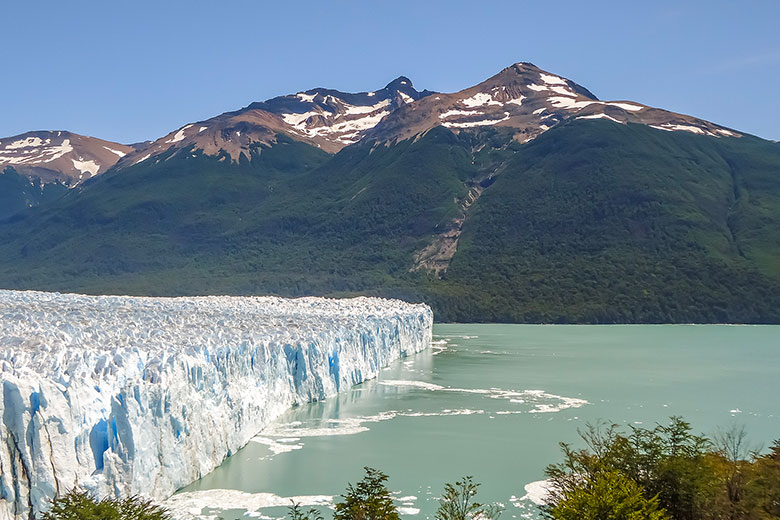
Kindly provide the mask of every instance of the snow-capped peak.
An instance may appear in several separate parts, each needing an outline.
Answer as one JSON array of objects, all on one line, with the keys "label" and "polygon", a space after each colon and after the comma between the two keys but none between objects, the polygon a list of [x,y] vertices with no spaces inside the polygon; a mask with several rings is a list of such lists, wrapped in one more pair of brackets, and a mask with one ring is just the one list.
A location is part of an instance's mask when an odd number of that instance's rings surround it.
[{"label": "snow-capped peak", "polygon": [[39,178],[43,183],[54,182],[61,182],[72,187],[87,179],[104,172],[118,161],[121,157],[134,151],[133,147],[80,135],[65,131],[37,131],[0,139],[0,172],[7,167],[12,167],[19,173],[31,178]]},{"label": "snow-capped peak", "polygon": [[307,142],[328,152],[335,152],[360,140],[366,132],[399,107],[408,105],[428,95],[428,91],[418,92],[407,77],[401,75],[381,89],[368,92],[348,93],[332,89],[316,88],[251,104],[243,109],[221,115],[206,121],[186,125],[157,140],[144,150],[123,159],[119,167],[124,167],[142,163],[173,148],[209,155],[225,153],[234,161],[238,161],[241,153],[250,158],[253,145],[274,143],[277,134],[285,134],[296,140]]},{"label": "snow-capped peak", "polygon": [[517,140],[526,142],[564,121],[571,119],[603,119],[620,123],[638,123],[669,131],[685,131],[717,137],[740,135],[729,130],[695,118],[652,108],[642,104],[628,101],[602,101],[584,87],[566,78],[543,70],[530,63],[521,62],[508,67],[480,84],[452,94],[438,94],[419,101],[414,107],[399,110],[383,121],[368,134],[370,139],[385,140],[406,139],[440,125],[455,131],[485,127],[500,127],[512,132]]}]

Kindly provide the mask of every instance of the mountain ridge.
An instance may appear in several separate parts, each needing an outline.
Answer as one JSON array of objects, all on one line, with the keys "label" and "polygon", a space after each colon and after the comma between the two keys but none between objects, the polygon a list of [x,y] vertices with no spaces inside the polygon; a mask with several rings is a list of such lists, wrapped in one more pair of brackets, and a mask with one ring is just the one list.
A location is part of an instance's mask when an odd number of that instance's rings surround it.
[{"label": "mountain ridge", "polygon": [[71,186],[75,186],[88,179],[105,172],[126,155],[135,151],[133,146],[113,142],[94,137],[86,136],[63,130],[38,130],[0,139],[0,170],[12,166],[17,172],[30,178],[39,178],[43,183],[60,182]]},{"label": "mountain ridge", "polygon": [[[346,146],[365,140],[379,142],[409,138],[441,125],[453,129],[495,126],[514,129],[516,140],[527,142],[568,118],[576,117],[646,124],[665,131],[685,131],[720,137],[739,137],[742,133],[695,117],[654,108],[632,101],[601,102],[591,91],[573,81],[546,71],[529,62],[518,62],[480,83],[454,93],[441,93],[427,90],[417,91],[408,77],[400,75],[381,89],[368,92],[348,93],[321,87],[251,103],[243,108],[182,126],[155,140],[126,145],[61,131],[56,132],[102,143],[110,146],[92,146],[88,155],[79,154],[47,164],[48,169],[39,164],[28,164],[27,159],[4,148],[12,138],[16,142],[46,133],[50,139],[54,132],[29,132],[0,140],[0,166],[16,166],[17,172],[45,183],[59,181],[72,186],[115,166],[122,169],[158,155],[172,148],[193,151],[237,161],[243,155],[250,160],[255,146],[272,144],[276,134],[281,133],[334,154]],[[118,157],[106,155],[112,145]]]}]

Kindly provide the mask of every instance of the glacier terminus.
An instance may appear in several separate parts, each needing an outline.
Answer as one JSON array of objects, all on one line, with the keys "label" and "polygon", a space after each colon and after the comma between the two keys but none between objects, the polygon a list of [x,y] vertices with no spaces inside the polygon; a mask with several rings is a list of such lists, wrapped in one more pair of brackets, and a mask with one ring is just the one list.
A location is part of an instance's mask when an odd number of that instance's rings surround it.
[{"label": "glacier terminus", "polygon": [[21,520],[46,509],[52,497],[78,486],[100,496],[122,497],[137,494],[160,500],[211,471],[290,406],[325,398],[373,376],[391,361],[429,347],[434,316],[428,306],[378,298],[329,299],[325,298],[229,297],[224,296],[165,298],[84,295],[0,290],[0,416],[0,520]]}]

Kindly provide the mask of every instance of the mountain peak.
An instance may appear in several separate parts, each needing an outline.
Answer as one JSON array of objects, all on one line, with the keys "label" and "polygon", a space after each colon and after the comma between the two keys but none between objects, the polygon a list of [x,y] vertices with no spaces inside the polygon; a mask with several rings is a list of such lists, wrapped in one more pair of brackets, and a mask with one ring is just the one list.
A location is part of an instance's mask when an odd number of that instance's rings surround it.
[{"label": "mountain peak", "polygon": [[385,86],[385,90],[397,90],[413,88],[413,84],[409,78],[404,76],[399,76]]},{"label": "mountain peak", "polygon": [[417,92],[408,76],[399,76],[381,89],[375,91],[351,93],[325,88],[316,88],[253,103],[240,110],[223,114],[207,120],[189,124],[164,136],[122,162],[119,167],[127,167],[140,163],[172,148],[189,151],[198,149],[207,155],[215,156],[225,152],[233,161],[238,161],[242,153],[249,158],[257,144],[272,145],[276,140],[276,135],[282,133],[295,140],[306,142],[327,152],[334,153],[346,146],[357,142],[383,118],[397,109],[431,94],[428,90]]},{"label": "mountain peak", "polygon": [[512,69],[519,71],[533,71],[538,72],[542,70],[534,64],[530,62],[518,62],[510,66],[503,70]]},{"label": "mountain peak", "polygon": [[136,150],[133,147],[65,131],[39,130],[0,139],[0,171],[10,166],[14,168],[17,172],[30,178],[39,178],[43,183],[58,181],[74,186],[89,178],[102,173],[112,166],[122,157]]},{"label": "mountain peak", "polygon": [[555,126],[571,119],[606,119],[618,123],[640,123],[665,131],[684,131],[717,137],[739,135],[731,131],[695,118],[652,108],[642,104],[628,101],[601,101],[586,88],[562,76],[544,70],[529,62],[519,62],[505,68],[485,81],[456,93],[429,96],[412,106],[402,107],[383,120],[367,133],[370,139],[386,141],[409,138],[427,131],[437,126],[443,126],[455,132],[465,131],[478,131],[487,127],[501,128],[510,133],[520,142],[528,142]]}]

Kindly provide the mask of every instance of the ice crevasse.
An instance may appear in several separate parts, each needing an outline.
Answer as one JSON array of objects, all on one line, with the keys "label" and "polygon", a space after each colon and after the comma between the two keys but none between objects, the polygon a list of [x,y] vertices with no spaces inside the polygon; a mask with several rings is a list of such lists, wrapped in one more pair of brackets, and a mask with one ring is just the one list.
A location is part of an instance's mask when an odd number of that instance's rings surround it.
[{"label": "ice crevasse", "polygon": [[212,470],[277,416],[294,404],[322,399],[378,374],[379,369],[397,358],[423,350],[430,345],[433,317],[428,306],[378,298],[328,299],[324,298],[228,297],[159,298],[81,295],[0,290],[0,520],[25,518],[46,509],[52,496],[78,486],[96,494],[120,497],[139,494],[160,500]]}]

